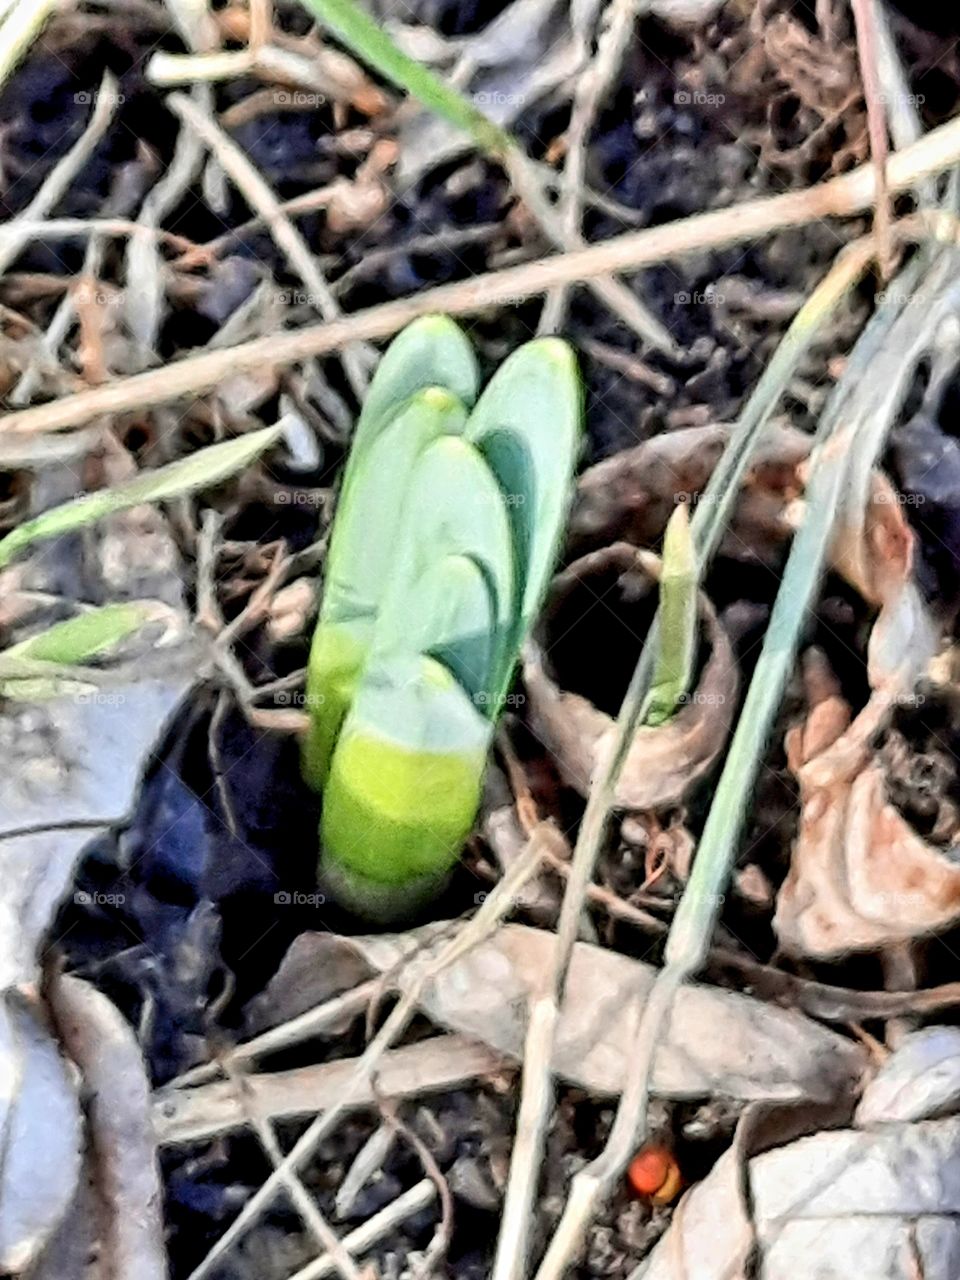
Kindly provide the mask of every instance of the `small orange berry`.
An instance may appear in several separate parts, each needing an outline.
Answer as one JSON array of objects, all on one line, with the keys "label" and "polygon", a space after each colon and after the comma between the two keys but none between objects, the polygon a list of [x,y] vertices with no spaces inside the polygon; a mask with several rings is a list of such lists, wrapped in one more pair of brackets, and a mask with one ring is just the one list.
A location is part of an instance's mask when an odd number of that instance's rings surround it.
[{"label": "small orange berry", "polygon": [[651,1145],[643,1148],[633,1159],[628,1169],[628,1182],[637,1195],[648,1199],[657,1204],[666,1204],[671,1202],[682,1188],[682,1176],[678,1165],[672,1153],[665,1146]]}]

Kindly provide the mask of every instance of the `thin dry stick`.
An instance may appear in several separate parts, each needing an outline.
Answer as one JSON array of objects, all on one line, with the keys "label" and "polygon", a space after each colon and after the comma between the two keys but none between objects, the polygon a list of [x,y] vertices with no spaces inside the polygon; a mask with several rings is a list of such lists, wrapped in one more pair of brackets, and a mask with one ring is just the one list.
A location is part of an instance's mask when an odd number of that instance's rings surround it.
[{"label": "thin dry stick", "polygon": [[[353,1255],[360,1256],[393,1232],[398,1225],[430,1205],[436,1197],[436,1189],[431,1179],[424,1179],[376,1214],[365,1223],[344,1237],[342,1242],[345,1249]],[[334,1269],[332,1259],[327,1255],[309,1264],[295,1273],[289,1280],[321,1280]]]},{"label": "thin dry stick", "polygon": [[[569,232],[546,196],[537,168],[518,147],[513,146],[504,154],[503,161],[513,186],[545,233],[559,249],[574,252],[583,250],[586,244],[579,231]],[[601,273],[591,278],[593,292],[643,341],[668,354],[675,354],[678,349],[670,333],[629,288],[619,281],[608,277],[610,273]]]},{"label": "thin dry stick", "polygon": [[[187,126],[202,140],[254,210],[264,218],[276,242],[308,290],[312,303],[325,320],[334,321],[343,314],[303,237],[283,211],[277,197],[239,146],[205,113],[188,97],[175,92],[167,98],[168,104]],[[363,400],[368,382],[359,348],[345,347],[343,354],[344,368],[357,400]]]},{"label": "thin dry stick", "polygon": [[226,1070],[229,1066],[243,1064],[293,1046],[313,1037],[345,1018],[356,1016],[366,1009],[381,987],[379,979],[372,979],[316,1007],[235,1047],[217,1060],[194,1067],[165,1085],[164,1089],[179,1089],[198,1085],[215,1078],[222,1067]]},{"label": "thin dry stick", "polygon": [[249,23],[248,44],[252,50],[268,43],[272,30],[272,0],[249,0]]},{"label": "thin dry stick", "polygon": [[6,6],[7,12],[0,30],[0,86],[4,85],[21,59],[34,44],[47,20],[57,5],[57,0],[19,0],[19,3]]},{"label": "thin dry stick", "polygon": [[89,121],[82,135],[63,157],[55,164],[26,208],[6,225],[0,245],[0,275],[4,274],[31,238],[30,224],[45,217],[59,202],[92,155],[110,124],[118,104],[117,81],[108,70],[103,76]]},{"label": "thin dry stick", "polygon": [[[552,972],[546,977],[541,1001],[555,1005],[549,1016],[544,1010],[536,1023],[531,1019],[524,1051],[524,1093],[521,1099],[521,1117],[527,1114],[530,1134],[514,1158],[524,1162],[509,1175],[518,1185],[517,1197],[531,1195],[543,1157],[546,1123],[552,1092],[552,1027],[556,1026],[583,907],[613,805],[617,779],[637,725],[643,722],[649,702],[657,628],[655,624],[644,646],[618,718],[616,742],[591,790],[578,836],[563,899]],[[694,521],[699,554],[698,578],[714,549],[753,447],[790,377],[821,325],[870,260],[870,249],[861,242],[848,248],[797,316],[743,412],[739,426],[711,479]],[[559,1275],[569,1254],[571,1234],[586,1221],[606,1182],[580,1177],[574,1181],[564,1219],[543,1264],[542,1277]],[[672,998],[671,980],[655,985],[644,1015],[652,1025],[658,1006],[668,1009]],[[510,1247],[522,1252],[520,1267],[525,1266],[526,1228],[512,1219]],[[619,1111],[635,1105],[631,1092],[637,1073],[630,1072]],[[505,1275],[514,1274],[505,1245],[498,1249]]]},{"label": "thin dry stick", "polygon": [[557,838],[553,829],[544,823],[531,839],[526,852],[495,887],[477,912],[435,956],[411,975],[400,999],[360,1059],[338,1105],[316,1117],[288,1154],[280,1168],[272,1173],[187,1280],[203,1280],[236,1240],[244,1234],[271,1203],[281,1184],[282,1172],[300,1168],[337,1124],[359,1091],[366,1087],[382,1054],[404,1030],[425,987],[444,970],[494,931],[503,917],[513,909],[518,892],[541,866],[541,842],[548,844]]},{"label": "thin dry stick", "polygon": [[[291,364],[311,356],[327,354],[353,342],[387,338],[420,315],[436,312],[462,315],[545,292],[556,285],[629,270],[702,250],[750,240],[789,226],[799,226],[824,218],[850,216],[870,207],[877,189],[873,166],[865,167],[804,191],[768,197],[620,236],[587,248],[428,290],[412,298],[386,303],[336,321],[188,357],[172,364],[6,416],[0,422],[0,430],[30,433],[71,429],[103,415],[145,409],[208,390],[229,375]],[[960,118],[929,132],[919,143],[890,157],[887,173],[889,190],[901,191],[960,162]]]},{"label": "thin dry stick", "polygon": [[[566,153],[560,193],[560,217],[565,233],[570,236],[580,235],[581,229],[587,148],[589,136],[603,101],[619,71],[633,32],[637,16],[649,6],[649,0],[610,0],[602,19],[603,29],[599,38],[596,56],[576,80],[571,118],[566,134]],[[563,327],[569,290],[565,284],[549,293],[540,321],[539,333],[555,333]]]},{"label": "thin dry stick", "polygon": [[893,208],[892,198],[886,184],[886,170],[889,153],[887,114],[878,67],[879,56],[875,7],[876,0],[851,0],[855,21],[861,77],[865,96],[872,161],[877,175],[877,189],[874,220],[874,231],[877,241],[877,257],[883,276],[888,279],[895,267],[894,249],[892,236]]},{"label": "thin dry stick", "polygon": [[242,1074],[227,1069],[228,1078],[236,1085],[244,1104],[244,1108],[264,1150],[281,1179],[284,1187],[301,1217],[316,1241],[329,1255],[335,1267],[346,1280],[361,1280],[359,1269],[340,1240],[305,1189],[295,1170],[283,1170],[283,1153],[278,1143],[271,1123],[260,1114],[255,1103],[250,1101]]},{"label": "thin dry stick", "polygon": [[0,253],[8,243],[16,240],[23,234],[27,239],[44,241],[72,237],[80,238],[121,237],[139,235],[148,236],[171,247],[181,254],[194,253],[199,248],[194,242],[183,236],[158,228],[145,228],[138,222],[123,218],[101,217],[88,219],[64,218],[41,220],[20,215],[17,219],[0,227]]}]

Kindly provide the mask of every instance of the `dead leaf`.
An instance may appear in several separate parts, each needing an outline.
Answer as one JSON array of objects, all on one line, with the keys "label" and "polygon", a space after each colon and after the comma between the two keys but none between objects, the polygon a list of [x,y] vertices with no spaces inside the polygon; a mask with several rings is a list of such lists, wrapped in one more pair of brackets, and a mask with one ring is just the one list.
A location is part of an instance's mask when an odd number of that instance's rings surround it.
[{"label": "dead leaf", "polygon": [[832,554],[833,565],[879,612],[868,645],[868,676],[873,693],[856,719],[819,654],[806,655],[809,712],[806,724],[787,734],[787,759],[801,789],[801,818],[789,873],[778,896],[774,927],[786,952],[827,958],[852,950],[876,949],[946,928],[960,917],[960,868],[919,836],[889,798],[883,765],[872,750],[873,737],[887,724],[898,701],[910,699],[938,644],[937,629],[912,577],[914,537],[889,482],[876,475],[860,524],[850,519],[837,533]]},{"label": "dead leaf", "polygon": [[932,1026],[910,1034],[880,1068],[875,1077],[866,1087],[855,1116],[856,1126],[864,1128],[877,1124],[914,1121],[934,1118],[956,1111],[960,1105],[960,1029],[950,1026]]},{"label": "dead leaf", "polygon": [[[146,1069],[133,1031],[111,1001],[89,984],[73,977],[59,976],[51,986],[50,1002],[61,1040],[80,1072],[89,1101],[88,1114],[90,1130],[88,1165],[98,1203],[97,1221],[101,1231],[98,1253],[111,1280],[166,1280],[167,1271],[163,1229],[161,1184],[150,1107],[151,1095]],[[58,1280],[83,1280],[83,1272],[61,1276]]]},{"label": "dead leaf", "polygon": [[[354,1058],[272,1073],[245,1074],[242,1092],[232,1079],[186,1089],[165,1089],[157,1093],[153,1113],[153,1126],[161,1146],[181,1145],[204,1141],[247,1126],[254,1115],[283,1120],[315,1115],[338,1104],[358,1065]],[[379,1060],[376,1083],[357,1095],[356,1107],[375,1106],[378,1097],[408,1098],[454,1089],[497,1072],[502,1065],[497,1055],[479,1043],[462,1036],[442,1035],[384,1053]]]},{"label": "dead leaf", "polygon": [[203,650],[193,642],[139,661],[133,668],[104,679],[95,689],[36,704],[13,704],[0,713],[0,754],[8,764],[0,774],[0,879],[5,887],[0,899],[0,989],[37,982],[37,953],[62,898],[72,882],[74,867],[84,847],[110,826],[121,822],[130,815],[142,772],[169,718],[196,680]]},{"label": "dead leaf", "polygon": [[746,1220],[739,1191],[742,1172],[734,1150],[724,1154],[706,1179],[688,1192],[677,1208],[671,1228],[629,1280],[732,1280],[746,1275],[754,1238],[760,1255],[754,1274],[761,1280],[848,1280],[855,1275],[877,1280],[953,1280],[960,1271],[960,1235],[956,1188],[960,1179],[960,1117],[911,1125],[886,1125],[866,1133],[848,1129],[817,1134],[749,1159],[746,1174],[752,1221]]},{"label": "dead leaf", "polygon": [[[684,1098],[723,1095],[743,1101],[834,1097],[848,1091],[866,1063],[863,1048],[791,1011],[727,991],[692,984],[679,991],[668,1034],[656,1061],[652,1086],[661,1097]],[[549,932],[510,924],[449,967],[424,990],[423,1011],[446,1029],[474,1038],[516,1062],[522,1059],[528,1003],[548,970],[556,938]],[[632,1020],[627,1012],[651,990],[656,968],[587,943],[576,944],[555,1046],[553,1069],[565,1080],[598,1095],[617,1095],[634,1056]],[[431,943],[450,929],[449,922],[402,934],[347,938],[316,934],[304,934],[296,941],[297,1005],[301,1010],[329,995],[325,974],[343,966],[343,955],[360,957],[391,986],[404,987],[418,966],[430,962]],[[285,961],[258,1004],[262,1010],[281,1000],[294,978]],[[320,983],[315,999],[309,982]]]},{"label": "dead leaf", "polygon": [[0,999],[0,1124],[4,1136],[0,1164],[0,1271],[19,1274],[33,1262],[68,1208],[76,1187],[80,1171],[81,1121],[77,1091],[56,1044],[37,1012],[18,993],[8,992]]},{"label": "dead leaf", "polygon": [[[739,676],[730,641],[707,598],[701,594],[701,614],[711,649],[697,686],[686,704],[665,725],[639,728],[617,783],[616,802],[619,808],[645,810],[677,806],[709,769],[727,738],[736,703]],[[548,671],[545,654],[536,635],[525,650],[522,673],[530,704],[531,722],[536,733],[553,754],[565,781],[585,797],[616,733],[615,720],[583,696],[563,690]],[[659,559],[620,542],[580,558],[555,577],[547,607],[556,606],[584,580],[611,568],[625,572],[640,569],[651,577],[659,573]]]},{"label": "dead leaf", "polygon": [[[621,538],[638,546],[653,546],[659,539],[678,501],[697,503],[729,438],[730,427],[717,424],[662,433],[635,447],[623,450],[587,469],[579,480],[570,525],[569,550],[576,555]],[[766,432],[746,477],[720,554],[777,566],[793,530],[786,517],[787,504],[803,490],[798,469],[810,451],[810,437],[791,428],[781,427]]]}]

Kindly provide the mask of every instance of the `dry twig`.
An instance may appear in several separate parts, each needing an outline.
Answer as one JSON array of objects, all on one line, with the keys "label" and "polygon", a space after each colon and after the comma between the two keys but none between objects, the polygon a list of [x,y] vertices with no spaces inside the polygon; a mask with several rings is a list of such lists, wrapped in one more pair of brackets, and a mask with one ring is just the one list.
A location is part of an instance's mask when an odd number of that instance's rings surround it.
[{"label": "dry twig", "polygon": [[[454,315],[469,314],[496,304],[543,293],[560,284],[630,270],[708,248],[743,242],[791,226],[863,212],[875,199],[876,177],[871,165],[804,191],[768,197],[651,228],[631,232],[596,245],[425,291],[415,297],[379,305],[336,321],[183,358],[164,367],[5,416],[0,431],[29,433],[72,429],[105,414],[145,409],[208,390],[229,375],[285,365],[338,350],[352,342],[387,338],[420,315],[441,311]],[[928,133],[915,145],[891,156],[888,166],[888,187],[894,192],[912,188],[922,179],[960,163],[960,122],[959,118]]]}]

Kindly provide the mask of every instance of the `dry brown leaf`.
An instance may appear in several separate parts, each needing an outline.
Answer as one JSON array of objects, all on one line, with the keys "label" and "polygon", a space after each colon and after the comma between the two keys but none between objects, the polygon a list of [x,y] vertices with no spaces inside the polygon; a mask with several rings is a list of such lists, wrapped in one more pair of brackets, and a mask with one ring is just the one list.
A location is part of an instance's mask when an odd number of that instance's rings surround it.
[{"label": "dry brown leaf", "polygon": [[[158,1143],[165,1146],[201,1142],[248,1125],[253,1114],[279,1120],[315,1115],[339,1104],[356,1067],[357,1059],[348,1059],[274,1073],[246,1074],[242,1091],[232,1079],[186,1089],[166,1089],[157,1094],[152,1117]],[[443,1035],[384,1053],[379,1062],[376,1085],[357,1095],[356,1108],[375,1105],[378,1097],[407,1098],[453,1089],[498,1072],[501,1060],[485,1046],[461,1036]]]},{"label": "dry brown leaf", "polygon": [[[579,554],[618,539],[649,547],[658,541],[678,501],[695,502],[706,485],[729,438],[730,428],[723,424],[669,431],[633,448],[621,451],[588,469],[580,479],[571,518],[569,542],[572,552]],[[792,530],[785,516],[787,503],[803,490],[798,470],[810,452],[810,437],[783,426],[767,432],[748,471],[721,553],[730,557],[777,565]]]},{"label": "dry brown leaf", "polygon": [[856,719],[819,654],[806,655],[809,714],[805,724],[787,735],[787,755],[801,792],[801,819],[789,873],[779,893],[774,927],[786,952],[827,958],[850,950],[877,949],[947,927],[960,917],[960,868],[918,835],[888,797],[883,765],[873,755],[872,740],[899,701],[913,697],[916,683],[936,649],[937,632],[911,576],[914,538],[888,481],[876,475],[860,528],[851,522],[839,530],[832,553],[833,564],[879,612],[869,642],[868,673],[873,694]]},{"label": "dry brown leaf", "polygon": [[[74,1064],[79,1068],[89,1102],[88,1115],[90,1130],[88,1161],[98,1207],[99,1252],[110,1280],[166,1280],[167,1272],[163,1232],[162,1193],[150,1107],[150,1091],[145,1065],[132,1029],[109,999],[87,983],[73,977],[60,976],[51,986],[50,1000],[59,1035]],[[83,1270],[72,1276],[61,1274],[58,1280],[84,1280]]]},{"label": "dry brown leaf", "polygon": [[6,992],[0,1002],[0,1130],[4,1134],[0,1156],[0,1272],[19,1274],[32,1264],[67,1210],[76,1188],[80,1170],[81,1116],[75,1084],[55,1042],[37,1010],[14,992]]},{"label": "dry brown leaf", "polygon": [[[744,1173],[734,1149],[724,1154],[704,1181],[693,1188],[678,1205],[671,1228],[629,1280],[737,1280],[749,1274],[761,1280],[913,1280],[954,1280],[960,1272],[960,1220],[957,1215],[960,1176],[960,1117],[911,1125],[886,1125],[871,1131],[842,1130],[817,1134],[749,1159],[745,1173],[752,1221],[747,1218],[740,1189]],[[754,1242],[758,1252],[756,1267],[750,1267]]]},{"label": "dry brown leaf", "polygon": [[[656,1062],[652,1087],[661,1096],[684,1098],[722,1095],[743,1101],[847,1097],[866,1062],[862,1047],[793,1012],[729,991],[691,984],[679,992],[668,1032]],[[556,939],[551,932],[510,924],[444,970],[425,990],[421,1003],[424,1012],[445,1028],[471,1037],[517,1062],[523,1058],[528,1004],[549,968]],[[618,1094],[635,1055],[631,1013],[650,991],[657,969],[590,943],[576,944],[555,1042],[553,1068],[561,1078],[601,1096]],[[302,934],[293,967],[299,981],[295,1008],[318,1002],[330,994],[326,974],[343,968],[343,955],[359,957],[390,986],[407,987],[419,964],[429,964],[434,942],[450,928],[442,923],[408,933],[349,938],[323,934]],[[262,1010],[282,1000],[293,982],[285,961],[258,1004]]]},{"label": "dry brown leaf", "polygon": [[[677,806],[711,766],[726,739],[733,716],[739,682],[738,669],[728,637],[707,598],[701,594],[701,614],[710,644],[710,653],[691,699],[669,722],[657,727],[639,728],[617,783],[616,802],[620,808],[642,810]],[[583,696],[562,690],[548,671],[544,652],[535,636],[525,650],[523,669],[533,728],[552,753],[566,782],[586,797],[616,733],[615,720]],[[585,579],[611,568],[623,572],[639,569],[655,578],[660,560],[625,543],[615,543],[609,547],[585,555],[555,577],[549,603],[558,604]]]}]

